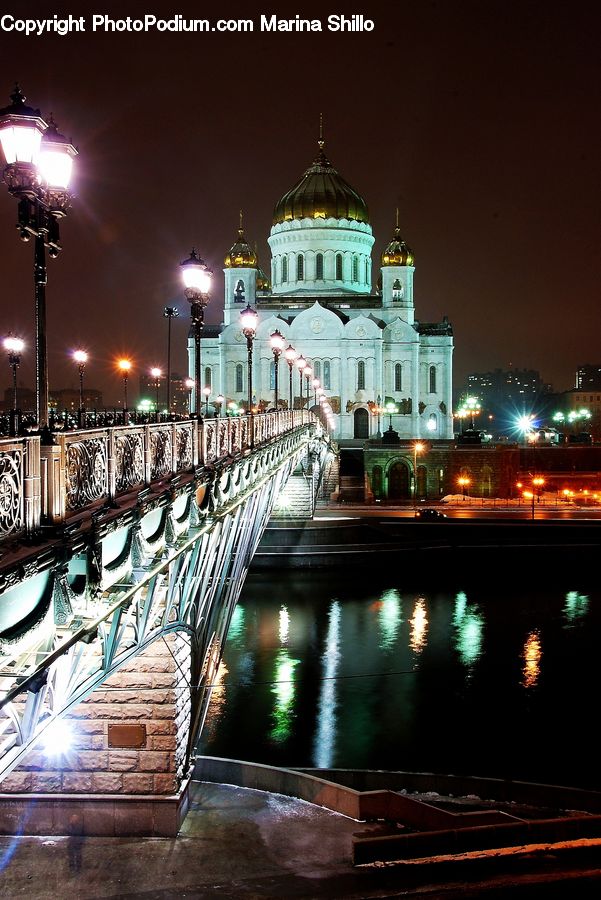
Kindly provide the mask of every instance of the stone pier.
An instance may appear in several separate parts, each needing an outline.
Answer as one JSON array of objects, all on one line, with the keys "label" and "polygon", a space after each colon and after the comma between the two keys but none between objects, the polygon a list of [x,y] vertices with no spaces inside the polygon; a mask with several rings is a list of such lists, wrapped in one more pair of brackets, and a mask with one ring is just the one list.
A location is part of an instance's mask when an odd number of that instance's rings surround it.
[{"label": "stone pier", "polygon": [[142,653],[123,666],[98,689],[61,720],[67,726],[72,738],[69,749],[61,754],[58,738],[51,748],[40,745],[34,747],[21,764],[0,784],[0,834],[50,834],[171,836],[176,834],[187,810],[189,777],[185,764],[190,721],[190,646],[188,637],[178,633],[155,641]]}]

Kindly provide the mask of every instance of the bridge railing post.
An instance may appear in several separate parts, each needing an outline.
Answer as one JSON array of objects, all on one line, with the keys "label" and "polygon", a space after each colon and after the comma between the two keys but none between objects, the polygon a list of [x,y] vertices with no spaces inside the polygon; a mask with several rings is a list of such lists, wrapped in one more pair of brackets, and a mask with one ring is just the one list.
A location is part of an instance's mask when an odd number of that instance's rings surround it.
[{"label": "bridge railing post", "polygon": [[39,529],[41,522],[41,475],[40,436],[31,436],[24,439],[25,449],[24,494],[24,517],[26,533],[31,534]]},{"label": "bridge railing post", "polygon": [[57,444],[45,445],[40,448],[40,457],[42,482],[43,506],[43,516],[51,524],[57,524],[64,521],[66,517],[66,491],[64,435],[59,435]]},{"label": "bridge railing post", "polygon": [[113,427],[108,430],[107,451],[107,488],[108,496],[111,501],[115,500],[116,492],[116,431]]},{"label": "bridge railing post", "polygon": [[151,426],[147,423],[144,427],[144,481],[145,485],[150,485],[152,478],[152,458],[151,435]]}]

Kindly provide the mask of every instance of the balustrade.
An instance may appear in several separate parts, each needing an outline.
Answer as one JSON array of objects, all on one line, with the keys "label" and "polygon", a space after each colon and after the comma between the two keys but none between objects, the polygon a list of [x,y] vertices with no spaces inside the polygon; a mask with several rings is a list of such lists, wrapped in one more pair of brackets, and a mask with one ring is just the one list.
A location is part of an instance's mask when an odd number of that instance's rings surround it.
[{"label": "balustrade", "polygon": [[179,473],[191,472],[199,465],[208,465],[228,457],[248,452],[251,446],[258,447],[293,429],[317,421],[307,410],[273,412],[264,414],[207,419],[202,422],[186,420],[176,422],[88,429],[55,433],[54,444],[41,447],[39,436],[0,440],[0,540],[37,530],[43,518],[51,524],[59,523],[95,504],[113,500],[118,496]]}]

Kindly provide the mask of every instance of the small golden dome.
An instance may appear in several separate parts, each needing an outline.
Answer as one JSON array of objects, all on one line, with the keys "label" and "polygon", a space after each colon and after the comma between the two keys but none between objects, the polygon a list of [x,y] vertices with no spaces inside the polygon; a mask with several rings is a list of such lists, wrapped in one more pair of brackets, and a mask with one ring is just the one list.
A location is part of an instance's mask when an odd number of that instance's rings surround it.
[{"label": "small golden dome", "polygon": [[406,244],[401,237],[398,224],[395,229],[394,236],[382,254],[381,261],[382,266],[414,266],[414,256],[413,252]]},{"label": "small golden dome", "polygon": [[238,230],[238,236],[236,241],[225,257],[224,261],[226,268],[257,268],[257,256],[246,239],[243,228],[241,226]]}]

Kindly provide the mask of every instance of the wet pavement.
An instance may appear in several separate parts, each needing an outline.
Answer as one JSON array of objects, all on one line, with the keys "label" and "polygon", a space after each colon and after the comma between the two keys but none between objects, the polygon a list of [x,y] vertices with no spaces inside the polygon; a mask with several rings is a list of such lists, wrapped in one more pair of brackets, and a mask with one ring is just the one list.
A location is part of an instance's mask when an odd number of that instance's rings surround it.
[{"label": "wet pavement", "polygon": [[561,859],[544,847],[534,855],[497,859],[493,872],[488,859],[423,865],[383,866],[354,869],[351,863],[352,833],[374,830],[380,826],[360,823],[296,799],[233,786],[193,783],[191,810],[177,839],[121,838],[66,838],[0,837],[0,896],[10,898],[141,898],[224,898],[228,900],[239,898],[351,898],[419,896],[423,898],[495,896],[530,897],[598,897],[601,885],[600,846],[592,842],[567,851]]}]

